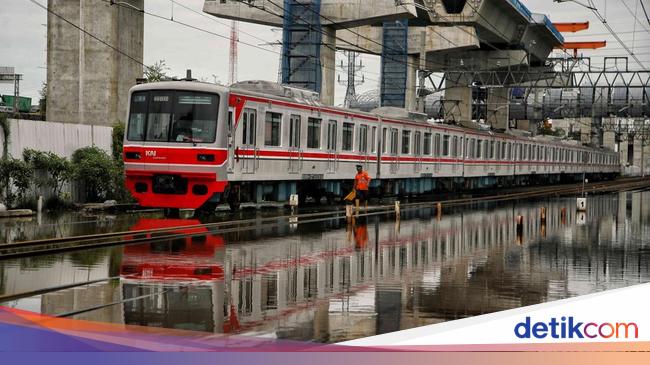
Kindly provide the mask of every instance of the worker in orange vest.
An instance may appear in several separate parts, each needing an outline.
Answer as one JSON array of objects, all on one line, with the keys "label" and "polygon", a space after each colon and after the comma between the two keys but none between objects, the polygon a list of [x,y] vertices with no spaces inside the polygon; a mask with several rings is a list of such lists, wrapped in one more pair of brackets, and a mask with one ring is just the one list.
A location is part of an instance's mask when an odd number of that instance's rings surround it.
[{"label": "worker in orange vest", "polygon": [[363,170],[363,165],[356,165],[357,171],[355,178],[356,202],[357,209],[358,209],[360,201],[364,202],[367,208],[367,203],[369,188],[369,186],[371,179],[368,173]]}]

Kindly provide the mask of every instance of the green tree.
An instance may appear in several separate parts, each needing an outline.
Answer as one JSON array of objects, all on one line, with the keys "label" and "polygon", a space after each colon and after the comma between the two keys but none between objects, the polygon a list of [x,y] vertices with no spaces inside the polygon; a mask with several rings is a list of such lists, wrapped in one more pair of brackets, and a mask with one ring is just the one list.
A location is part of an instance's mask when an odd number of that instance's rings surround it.
[{"label": "green tree", "polygon": [[42,116],[46,116],[47,98],[47,83],[43,81],[41,90],[39,92],[41,98],[39,100],[39,111]]},{"label": "green tree", "polygon": [[10,133],[10,125],[6,114],[2,113],[0,113],[0,128],[3,135],[3,139],[2,154],[1,158],[4,159],[8,158],[8,148]]},{"label": "green tree", "polygon": [[102,150],[94,146],[79,149],[74,152],[72,157],[72,161],[74,168],[74,177],[79,181],[84,182],[86,199],[95,202],[101,201],[111,196],[114,186],[116,171],[116,167],[110,156]]},{"label": "green tree", "polygon": [[23,150],[23,160],[27,163],[36,171],[42,171],[44,175],[34,180],[40,187],[50,186],[54,196],[59,198],[63,185],[70,180],[73,174],[72,164],[65,157],[61,157],[51,152],[45,152],[28,149]]},{"label": "green tree", "polygon": [[111,196],[114,199],[121,202],[134,201],[134,200],[130,193],[126,188],[125,184],[124,167],[122,152],[123,150],[123,144],[125,129],[125,124],[121,122],[118,122],[113,125],[112,138],[112,151],[115,168],[114,180],[113,185],[113,190]]},{"label": "green tree", "polygon": [[112,150],[113,160],[117,161],[122,159],[123,144],[125,129],[125,124],[119,120],[117,123],[113,124],[112,128]]},{"label": "green tree", "polygon": [[14,207],[25,202],[26,195],[32,184],[33,178],[33,170],[29,164],[21,160],[12,158],[0,159],[0,190],[2,193],[0,200],[6,201],[7,205],[11,207]]},{"label": "green tree", "polygon": [[164,60],[156,61],[152,66],[144,66],[144,76],[148,82],[156,82],[161,81],[167,78],[166,72],[170,70],[169,69],[166,64]]}]

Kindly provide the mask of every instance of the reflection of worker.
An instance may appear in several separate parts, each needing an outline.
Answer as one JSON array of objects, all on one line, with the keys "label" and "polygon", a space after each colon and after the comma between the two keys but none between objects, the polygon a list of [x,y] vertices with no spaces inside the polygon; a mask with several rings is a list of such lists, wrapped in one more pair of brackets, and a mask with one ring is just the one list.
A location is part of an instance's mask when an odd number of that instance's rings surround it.
[{"label": "reflection of worker", "polygon": [[363,202],[367,204],[368,194],[369,190],[369,186],[371,179],[368,173],[364,171],[362,165],[356,165],[357,171],[355,178],[356,201],[358,206],[359,202]]},{"label": "reflection of worker", "polygon": [[363,219],[358,222],[358,224],[354,226],[354,231],[355,247],[362,250],[367,247],[369,239],[368,236],[367,223]]}]

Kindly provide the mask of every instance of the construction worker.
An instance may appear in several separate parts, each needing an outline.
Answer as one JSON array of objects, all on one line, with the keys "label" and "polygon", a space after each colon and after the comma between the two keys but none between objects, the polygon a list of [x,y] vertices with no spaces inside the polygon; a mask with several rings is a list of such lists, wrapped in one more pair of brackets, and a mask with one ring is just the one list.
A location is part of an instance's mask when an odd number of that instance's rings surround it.
[{"label": "construction worker", "polygon": [[354,187],[356,191],[356,206],[358,211],[360,201],[364,202],[367,208],[367,201],[369,193],[369,186],[371,179],[368,173],[363,170],[363,165],[356,165],[357,173],[355,177],[355,185]]}]

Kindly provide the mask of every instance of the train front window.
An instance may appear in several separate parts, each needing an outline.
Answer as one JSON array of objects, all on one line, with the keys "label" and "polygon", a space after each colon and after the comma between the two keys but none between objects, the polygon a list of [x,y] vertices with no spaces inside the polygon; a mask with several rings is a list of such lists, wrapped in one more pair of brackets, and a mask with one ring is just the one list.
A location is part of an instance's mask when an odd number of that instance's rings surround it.
[{"label": "train front window", "polygon": [[147,93],[134,93],[131,98],[129,125],[127,139],[133,141],[143,141],[145,137],[146,116],[147,110],[148,97]]},{"label": "train front window", "polygon": [[170,142],[211,143],[215,141],[216,133],[216,116],[218,112],[218,96],[214,95],[196,92],[178,92],[174,112],[174,119],[170,138]]},{"label": "train front window", "polygon": [[154,90],[154,91],[132,93],[127,135],[127,140],[135,141],[194,143],[213,143],[216,138],[216,129],[219,101],[220,99],[218,95],[199,92],[185,91]]},{"label": "train front window", "polygon": [[169,127],[171,123],[172,107],[172,92],[166,91],[151,92],[150,97],[147,122],[147,126],[146,141],[150,141],[167,142],[169,137]]}]

